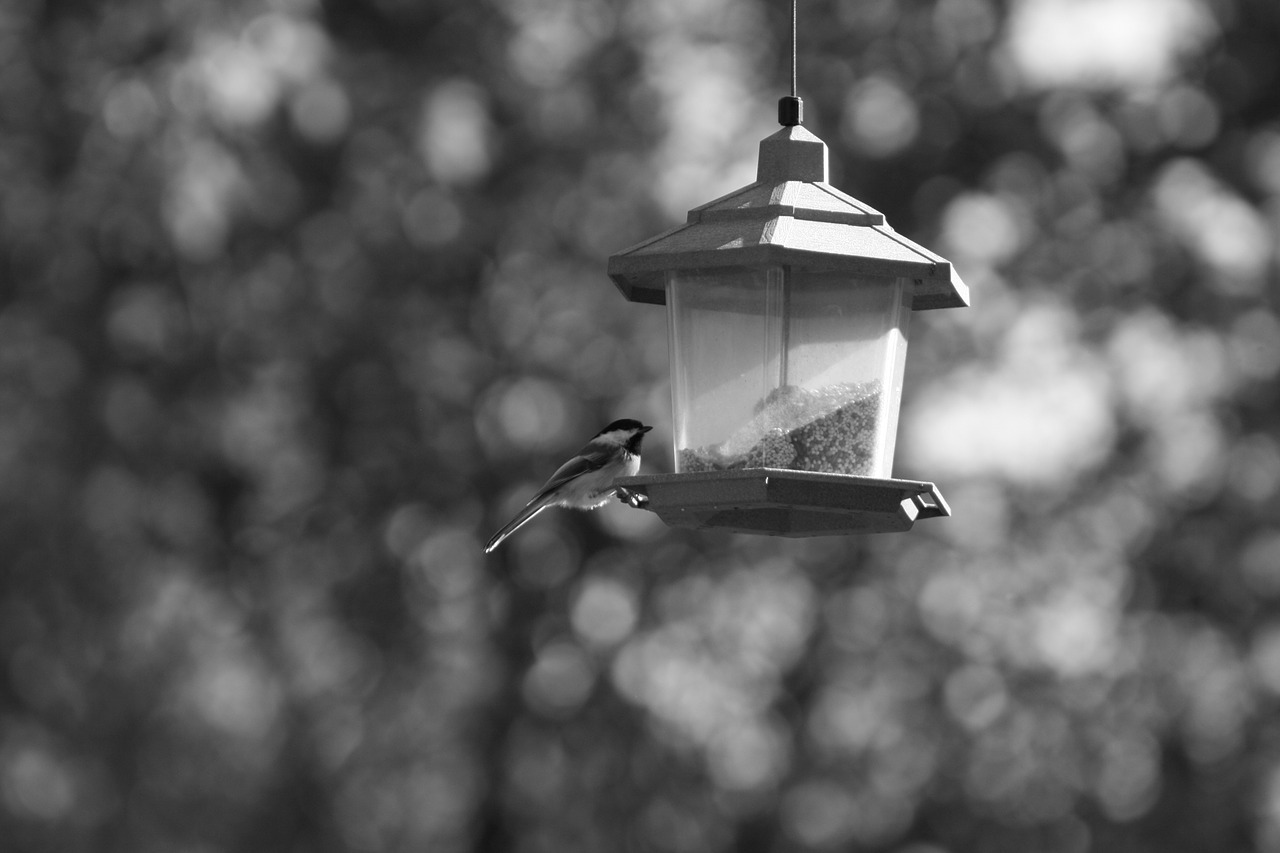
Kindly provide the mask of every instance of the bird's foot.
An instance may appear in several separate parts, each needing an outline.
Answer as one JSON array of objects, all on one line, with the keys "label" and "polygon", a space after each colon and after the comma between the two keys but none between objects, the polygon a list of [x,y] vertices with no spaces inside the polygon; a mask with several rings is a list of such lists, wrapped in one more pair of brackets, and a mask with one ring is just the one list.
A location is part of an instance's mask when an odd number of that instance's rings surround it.
[{"label": "bird's foot", "polygon": [[646,508],[649,499],[647,495],[624,488],[620,487],[617,490],[617,497],[623,502],[634,508],[641,509]]}]

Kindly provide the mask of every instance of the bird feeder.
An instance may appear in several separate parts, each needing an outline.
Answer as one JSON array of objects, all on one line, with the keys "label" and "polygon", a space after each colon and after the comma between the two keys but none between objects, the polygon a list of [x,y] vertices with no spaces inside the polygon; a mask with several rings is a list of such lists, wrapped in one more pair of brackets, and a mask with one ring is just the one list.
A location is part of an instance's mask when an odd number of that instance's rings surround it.
[{"label": "bird feeder", "polygon": [[779,109],[783,128],[760,143],[756,182],[690,211],[685,224],[615,254],[608,260],[608,274],[629,301],[667,306],[673,415],[674,473],[619,479],[623,492],[673,526],[798,537],[909,530],[916,520],[951,514],[934,483],[891,478],[911,312],[968,305],[968,291],[948,261],[894,232],[881,213],[829,185],[827,145],[799,124],[798,102],[790,115]]}]

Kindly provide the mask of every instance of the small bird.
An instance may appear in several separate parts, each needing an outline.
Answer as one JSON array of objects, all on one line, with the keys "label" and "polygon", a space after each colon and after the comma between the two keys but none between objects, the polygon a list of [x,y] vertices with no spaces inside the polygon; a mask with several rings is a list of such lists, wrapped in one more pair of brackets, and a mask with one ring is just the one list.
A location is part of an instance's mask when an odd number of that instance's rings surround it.
[{"label": "small bird", "polygon": [[[611,423],[594,436],[576,455],[558,468],[550,478],[518,514],[491,538],[485,547],[485,553],[492,552],[508,537],[543,510],[553,505],[588,510],[602,506],[619,491],[613,484],[616,478],[635,475],[639,469],[642,439],[653,428],[633,419],[621,419]],[[636,506],[636,500],[629,495],[628,499]]]}]

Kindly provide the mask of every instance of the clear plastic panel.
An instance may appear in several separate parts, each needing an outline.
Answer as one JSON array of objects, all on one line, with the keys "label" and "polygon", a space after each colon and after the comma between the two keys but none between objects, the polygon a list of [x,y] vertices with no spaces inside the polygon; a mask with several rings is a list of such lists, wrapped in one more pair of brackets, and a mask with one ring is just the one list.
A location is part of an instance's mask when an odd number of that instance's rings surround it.
[{"label": "clear plastic panel", "polygon": [[716,444],[732,434],[752,417],[755,406],[778,385],[783,354],[783,275],[780,267],[751,270],[680,271],[668,273],[667,294],[675,439],[677,449]]},{"label": "clear plastic panel", "polygon": [[856,278],[840,273],[785,270],[775,267],[757,270],[675,271],[667,277],[677,473],[768,467],[875,477],[891,477],[906,350],[911,288],[909,280]]}]

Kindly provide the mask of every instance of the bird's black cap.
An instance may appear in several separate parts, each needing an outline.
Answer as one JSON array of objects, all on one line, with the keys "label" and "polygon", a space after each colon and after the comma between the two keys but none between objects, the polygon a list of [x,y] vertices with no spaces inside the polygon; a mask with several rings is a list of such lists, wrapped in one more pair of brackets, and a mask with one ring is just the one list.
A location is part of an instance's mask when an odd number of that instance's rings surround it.
[{"label": "bird's black cap", "polygon": [[648,432],[653,427],[643,425],[640,421],[632,419],[620,419],[612,422],[599,432],[596,436],[615,431],[633,431]]}]

